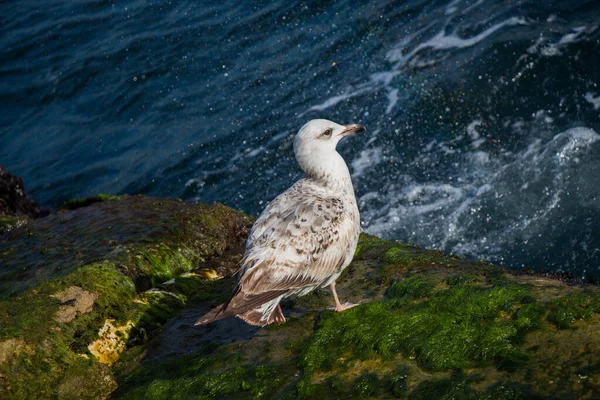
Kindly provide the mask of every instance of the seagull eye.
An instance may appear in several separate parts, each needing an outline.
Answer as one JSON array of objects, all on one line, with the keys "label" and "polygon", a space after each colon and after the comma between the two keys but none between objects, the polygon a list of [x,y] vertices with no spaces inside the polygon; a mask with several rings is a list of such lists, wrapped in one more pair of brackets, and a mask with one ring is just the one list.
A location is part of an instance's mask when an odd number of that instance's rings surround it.
[{"label": "seagull eye", "polygon": [[320,135],[320,136],[324,138],[329,138],[332,134],[332,129],[330,128],[326,130]]}]

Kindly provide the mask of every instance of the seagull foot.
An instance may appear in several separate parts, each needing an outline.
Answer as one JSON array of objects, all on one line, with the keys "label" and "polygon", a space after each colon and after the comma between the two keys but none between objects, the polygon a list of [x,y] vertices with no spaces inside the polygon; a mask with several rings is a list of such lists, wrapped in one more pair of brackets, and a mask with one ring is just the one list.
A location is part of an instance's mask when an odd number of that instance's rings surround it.
[{"label": "seagull foot", "polygon": [[335,312],[341,312],[349,309],[359,305],[360,304],[355,304],[347,302],[346,303],[337,305],[334,309]]},{"label": "seagull foot", "polygon": [[286,322],[286,319],[284,315],[279,304],[278,304],[268,321],[268,325],[274,322],[280,325]]}]

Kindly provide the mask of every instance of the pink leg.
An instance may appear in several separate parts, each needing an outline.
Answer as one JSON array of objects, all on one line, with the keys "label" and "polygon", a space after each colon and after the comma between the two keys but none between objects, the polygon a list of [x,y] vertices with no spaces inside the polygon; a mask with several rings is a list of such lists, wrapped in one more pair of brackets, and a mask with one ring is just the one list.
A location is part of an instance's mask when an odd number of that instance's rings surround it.
[{"label": "pink leg", "polygon": [[282,312],[281,308],[279,304],[277,304],[277,305],[271,316],[268,321],[268,324],[275,322],[280,325],[281,324],[287,321],[286,320],[286,319]]},{"label": "pink leg", "polygon": [[358,305],[359,304],[355,304],[347,302],[343,304],[340,303],[335,287],[335,282],[334,282],[330,284],[330,285],[335,301],[336,305],[334,311],[336,312],[340,312],[354,307]]}]

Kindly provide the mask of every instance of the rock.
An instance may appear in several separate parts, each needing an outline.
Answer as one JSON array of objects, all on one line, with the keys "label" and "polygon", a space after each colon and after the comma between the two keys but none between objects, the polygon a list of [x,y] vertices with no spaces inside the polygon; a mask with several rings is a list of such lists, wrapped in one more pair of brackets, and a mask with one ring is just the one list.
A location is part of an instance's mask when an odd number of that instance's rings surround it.
[{"label": "rock", "polygon": [[61,304],[56,316],[57,321],[63,323],[71,322],[79,314],[83,314],[91,312],[98,295],[84,290],[80,287],[76,286],[71,286],[62,291],[49,296],[59,300]]},{"label": "rock", "polygon": [[[29,398],[104,399],[117,387],[114,371],[110,368],[127,348],[135,349],[143,344],[189,300],[220,301],[226,296],[232,279],[213,280],[235,270],[252,220],[240,213],[220,205],[189,204],[179,200],[161,199],[137,196],[105,199],[40,219],[30,220],[0,236],[0,371],[0,398],[21,399]],[[175,279],[168,291],[160,289],[162,282]],[[214,261],[219,267],[209,273],[205,265]]]},{"label": "rock", "polygon": [[362,234],[354,261],[337,282],[342,299],[362,304],[340,314],[329,310],[333,302],[327,288],[282,305],[288,320],[284,325],[258,329],[232,317],[204,327],[193,327],[195,320],[230,294],[252,219],[221,205],[210,206],[134,195],[90,201],[84,199],[74,208],[12,229],[0,239],[0,386],[0,398],[91,398],[139,399],[188,398],[213,399],[379,398],[440,399],[598,398],[600,391],[600,293],[597,286],[570,285],[554,278],[516,271]]},{"label": "rock", "polygon": [[600,294],[597,287],[568,285],[558,280],[514,273],[501,267],[463,259],[405,244],[387,241],[363,234],[354,261],[338,282],[338,292],[346,300],[362,304],[341,314],[330,311],[332,300],[328,290],[318,291],[283,305],[288,320],[284,325],[257,329],[232,319],[199,328],[192,324],[208,307],[187,308],[163,327],[160,334],[147,344],[137,357],[121,360],[115,367],[119,387],[113,395],[116,399],[159,398],[255,398],[306,399],[375,398],[443,399],[596,398],[600,389]]},{"label": "rock", "polygon": [[40,216],[40,207],[31,199],[27,196],[22,179],[18,176],[12,175],[0,164],[0,216],[28,216],[32,218],[36,218]]}]

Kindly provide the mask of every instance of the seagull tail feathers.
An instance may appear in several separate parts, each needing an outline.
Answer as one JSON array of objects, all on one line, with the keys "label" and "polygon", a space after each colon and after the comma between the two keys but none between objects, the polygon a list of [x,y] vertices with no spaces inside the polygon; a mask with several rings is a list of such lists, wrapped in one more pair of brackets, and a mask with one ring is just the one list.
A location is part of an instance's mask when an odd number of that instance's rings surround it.
[{"label": "seagull tail feathers", "polygon": [[234,315],[230,313],[225,311],[226,307],[226,304],[220,304],[196,321],[195,326],[205,325],[222,319],[232,315]]},{"label": "seagull tail feathers", "polygon": [[243,320],[247,323],[256,326],[264,326],[268,324],[267,320],[264,317],[262,312],[257,309],[253,309],[237,314],[226,310],[227,304],[220,304],[196,321],[195,326],[200,326],[212,323],[230,316],[235,316]]},{"label": "seagull tail feathers", "polygon": [[247,323],[254,326],[265,326],[269,324],[268,319],[269,318],[265,318],[263,312],[258,309],[252,309],[243,313],[237,314],[235,316],[243,320]]}]

